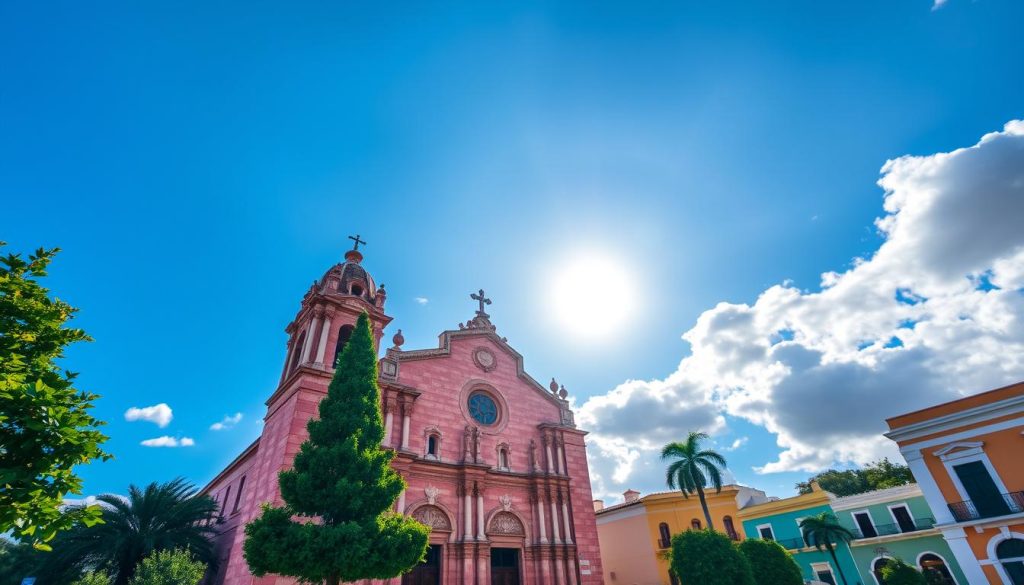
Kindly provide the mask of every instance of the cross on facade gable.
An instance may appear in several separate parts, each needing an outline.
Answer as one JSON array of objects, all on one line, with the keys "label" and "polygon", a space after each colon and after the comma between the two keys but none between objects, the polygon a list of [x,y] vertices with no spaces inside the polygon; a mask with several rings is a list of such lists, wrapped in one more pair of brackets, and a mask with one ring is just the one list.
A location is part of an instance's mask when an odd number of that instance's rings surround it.
[{"label": "cross on facade gable", "polygon": [[476,313],[478,315],[484,317],[489,317],[485,311],[485,305],[490,305],[492,301],[486,297],[483,289],[480,289],[478,293],[470,294],[472,300],[477,300],[479,304],[479,308]]},{"label": "cross on facade gable", "polygon": [[354,250],[358,250],[360,244],[364,244],[363,245],[367,244],[367,242],[360,239],[360,235],[358,234],[355,236],[349,236],[348,239],[350,239],[354,241]]}]

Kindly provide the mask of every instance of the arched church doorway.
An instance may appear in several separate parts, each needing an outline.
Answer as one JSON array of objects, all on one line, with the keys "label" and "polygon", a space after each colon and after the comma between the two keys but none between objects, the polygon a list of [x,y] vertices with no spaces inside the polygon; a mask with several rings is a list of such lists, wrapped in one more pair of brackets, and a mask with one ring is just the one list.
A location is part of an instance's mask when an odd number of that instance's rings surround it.
[{"label": "arched church doorway", "polygon": [[516,548],[491,548],[491,581],[492,585],[520,585],[520,550]]},{"label": "arched church doorway", "polygon": [[441,545],[429,545],[426,557],[423,562],[413,568],[413,570],[403,576],[402,581],[402,585],[439,585],[442,583],[441,578]]}]

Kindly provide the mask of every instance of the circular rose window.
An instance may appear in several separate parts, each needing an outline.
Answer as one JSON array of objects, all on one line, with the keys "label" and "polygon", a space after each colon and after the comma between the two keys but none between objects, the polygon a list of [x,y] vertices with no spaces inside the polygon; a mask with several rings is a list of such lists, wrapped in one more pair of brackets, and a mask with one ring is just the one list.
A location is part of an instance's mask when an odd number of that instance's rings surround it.
[{"label": "circular rose window", "polygon": [[475,392],[469,397],[468,404],[468,409],[470,414],[474,420],[483,425],[492,425],[498,421],[498,409],[494,400],[488,394],[481,392]]}]

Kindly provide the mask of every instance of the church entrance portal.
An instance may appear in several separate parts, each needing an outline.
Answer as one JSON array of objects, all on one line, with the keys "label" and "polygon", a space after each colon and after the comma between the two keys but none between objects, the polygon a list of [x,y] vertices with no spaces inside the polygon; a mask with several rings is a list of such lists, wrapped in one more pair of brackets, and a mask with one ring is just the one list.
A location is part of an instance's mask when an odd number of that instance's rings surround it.
[{"label": "church entrance portal", "polygon": [[441,545],[430,545],[427,552],[426,558],[410,572],[403,576],[402,581],[402,585],[441,585]]},{"label": "church entrance portal", "polygon": [[520,574],[519,549],[509,548],[491,548],[491,581],[492,585],[519,585],[520,581]]}]

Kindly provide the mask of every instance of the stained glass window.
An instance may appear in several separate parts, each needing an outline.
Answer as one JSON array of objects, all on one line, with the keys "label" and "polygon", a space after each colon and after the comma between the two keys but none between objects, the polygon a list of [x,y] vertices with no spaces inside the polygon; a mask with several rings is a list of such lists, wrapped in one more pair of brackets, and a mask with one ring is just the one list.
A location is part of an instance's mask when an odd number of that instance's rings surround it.
[{"label": "stained glass window", "polygon": [[474,420],[484,425],[492,425],[498,420],[498,413],[497,406],[492,398],[487,394],[480,392],[476,392],[471,395],[468,402],[469,411]]}]

